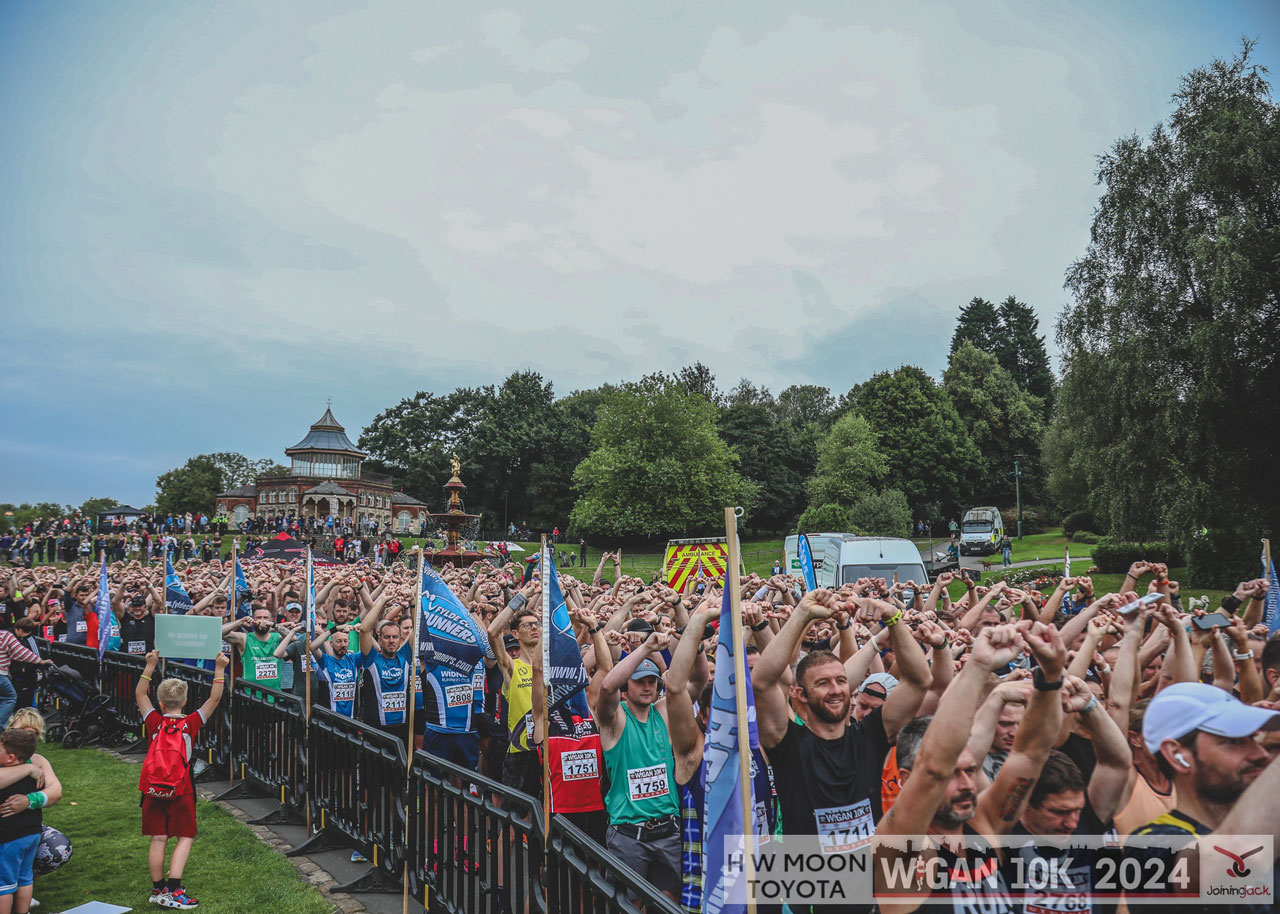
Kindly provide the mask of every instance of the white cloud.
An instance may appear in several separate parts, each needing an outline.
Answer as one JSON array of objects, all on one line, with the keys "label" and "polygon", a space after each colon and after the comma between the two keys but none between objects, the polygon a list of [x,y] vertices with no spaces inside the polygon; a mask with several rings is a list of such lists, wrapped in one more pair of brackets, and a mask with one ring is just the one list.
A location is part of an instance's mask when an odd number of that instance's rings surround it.
[{"label": "white cloud", "polygon": [[565,73],[574,69],[589,56],[590,48],[582,42],[562,35],[536,46],[524,33],[522,18],[513,11],[493,11],[482,19],[481,27],[486,45],[496,51],[510,64],[520,70],[547,73]]}]

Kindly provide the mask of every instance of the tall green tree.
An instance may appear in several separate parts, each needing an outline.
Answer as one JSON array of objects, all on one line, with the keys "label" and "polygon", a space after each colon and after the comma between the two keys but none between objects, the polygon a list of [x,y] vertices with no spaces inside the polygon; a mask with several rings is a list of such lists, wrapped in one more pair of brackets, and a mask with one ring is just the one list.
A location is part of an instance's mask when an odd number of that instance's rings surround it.
[{"label": "tall green tree", "polygon": [[954,354],[963,342],[968,341],[983,351],[994,352],[999,348],[1002,329],[999,312],[992,303],[980,297],[974,297],[969,303],[961,307],[951,342],[950,352]]},{"label": "tall green tree", "polygon": [[[1042,406],[1041,416],[1047,416],[1052,407],[1055,382],[1043,337],[1039,332],[1039,321],[1033,308],[1009,295],[998,307],[1000,333],[994,349],[990,351],[1021,389],[1040,399]],[[952,357],[957,350],[953,346]]]},{"label": "tall green tree", "polygon": [[1088,250],[1066,273],[1074,300],[1057,325],[1065,370],[1054,424],[1070,431],[1055,438],[1071,444],[1071,454],[1054,457],[1087,480],[1093,514],[1107,519],[1114,535],[1137,539],[1161,531],[1186,542],[1201,528],[1238,531],[1247,539],[1280,529],[1280,474],[1276,474],[1280,391],[1280,257],[1280,114],[1262,70],[1251,62],[1253,42],[1245,42],[1240,54],[1195,70],[1183,79],[1168,126],[1158,125],[1145,142],[1137,136],[1122,138],[1099,160],[1098,179],[1103,188],[1093,222]]},{"label": "tall green tree", "polygon": [[985,504],[1012,504],[1015,496],[1014,480],[1009,476],[1013,469],[1015,456],[1022,455],[1023,487],[1024,498],[1028,498],[1041,487],[1039,456],[1044,429],[1042,401],[1024,390],[993,355],[982,351],[966,340],[952,355],[944,377],[944,386],[979,453],[980,469],[974,493],[977,500]]},{"label": "tall green tree", "polygon": [[878,493],[871,493],[859,499],[849,510],[849,521],[854,530],[864,535],[907,538],[911,536],[912,514],[905,495],[898,489],[891,488]]},{"label": "tall green tree", "polygon": [[742,396],[742,385],[728,396],[726,407],[720,412],[717,423],[720,436],[737,453],[739,473],[758,488],[758,500],[750,520],[753,530],[778,532],[789,528],[803,504],[804,478],[796,469],[797,457],[794,451],[799,444],[788,423],[779,423],[773,397],[764,397],[757,388],[752,395]]},{"label": "tall green tree", "polygon": [[810,504],[835,503],[847,508],[873,491],[888,471],[888,463],[881,452],[877,436],[866,419],[854,411],[841,417],[817,444],[818,455],[814,475],[808,480],[807,489]]},{"label": "tall green tree", "polygon": [[216,495],[224,490],[223,471],[212,455],[199,455],[189,459],[184,465],[164,473],[157,478],[156,505],[161,514],[212,511]]},{"label": "tall green tree", "polygon": [[905,494],[915,516],[938,519],[965,506],[973,491],[975,478],[980,469],[980,455],[945,390],[918,366],[903,366],[892,372],[881,372],[848,393],[845,401],[867,419],[877,436],[888,464],[888,479]]},{"label": "tall green tree", "polygon": [[690,393],[683,384],[664,377],[652,376],[609,392],[597,412],[590,453],[573,474],[581,495],[571,514],[573,528],[594,535],[617,537],[648,537],[674,534],[710,532],[723,524],[723,507],[738,504],[750,509],[756,499],[756,487],[738,472],[736,454],[717,434],[715,406],[703,395]]},{"label": "tall green tree", "polygon": [[99,513],[118,506],[119,502],[112,498],[102,497],[87,499],[78,509],[81,516],[92,519],[96,524],[96,518]]}]

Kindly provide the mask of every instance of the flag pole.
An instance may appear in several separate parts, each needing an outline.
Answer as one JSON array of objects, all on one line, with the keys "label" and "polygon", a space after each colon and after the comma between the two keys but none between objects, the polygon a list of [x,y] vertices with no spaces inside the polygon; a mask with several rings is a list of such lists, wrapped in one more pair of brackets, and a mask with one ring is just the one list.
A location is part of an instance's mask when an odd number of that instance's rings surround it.
[{"label": "flag pole", "polygon": [[[311,636],[315,618],[314,592],[311,548],[308,544],[304,585],[307,589],[306,597],[304,658],[301,667],[305,680],[304,725],[308,740],[311,717],[312,689],[311,690],[312,671],[311,666],[313,662]],[[311,804],[309,801],[306,805],[307,823],[307,835],[311,836],[313,823]]]},{"label": "flag pole", "polygon": [[[234,686],[228,689],[227,723],[228,727],[228,763],[229,785],[234,786],[235,763],[234,746]],[[236,617],[236,570],[238,566],[237,551],[237,538],[233,536],[233,542],[232,546],[233,560],[230,572],[230,579],[227,612],[228,621],[235,621]],[[232,657],[229,665],[234,675],[235,662],[237,650],[236,644],[231,643]]]},{"label": "flag pole", "polygon": [[[414,729],[414,711],[416,703],[416,683],[418,675],[421,620],[423,615],[422,603],[423,595],[423,568],[424,550],[418,545],[414,549],[418,554],[417,579],[417,595],[416,604],[413,610],[412,643],[409,681],[406,685],[406,693],[408,728],[406,751],[407,762],[406,769],[405,796],[409,797],[412,773]],[[406,853],[403,876],[403,914],[408,914],[410,896],[409,857]],[[403,835],[404,847],[408,847],[411,815],[406,815]]]},{"label": "flag pole", "polygon": [[[740,581],[731,581],[729,571],[738,567],[740,559],[740,549],[737,534],[737,514],[734,507],[725,507],[725,520],[728,551],[724,584],[730,595],[734,668],[733,674],[736,701],[738,754],[742,823],[748,846],[743,849],[748,887],[755,881],[754,862],[754,812],[751,801],[750,774],[751,756],[745,664],[745,654]],[[752,914],[756,912],[755,900],[749,894],[746,908]]]},{"label": "flag pole", "polygon": [[544,829],[544,842],[548,835],[551,815],[551,790],[549,760],[549,739],[551,700],[550,667],[551,597],[549,574],[551,565],[548,559],[547,537],[544,532],[541,536],[541,615],[542,624],[539,649],[542,653],[543,681],[546,698],[548,704],[546,722],[544,726],[542,760]]}]

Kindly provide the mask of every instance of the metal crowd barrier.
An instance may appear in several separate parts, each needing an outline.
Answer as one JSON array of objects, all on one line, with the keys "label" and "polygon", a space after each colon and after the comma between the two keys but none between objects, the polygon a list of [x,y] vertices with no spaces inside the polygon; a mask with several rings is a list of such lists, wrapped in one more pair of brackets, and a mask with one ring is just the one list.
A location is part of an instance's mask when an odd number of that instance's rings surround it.
[{"label": "metal crowd barrier", "polygon": [[288,822],[305,822],[307,778],[307,738],[305,712],[302,700],[293,695],[265,687],[255,682],[235,680],[230,699],[230,761],[241,782],[218,797],[229,799],[247,796],[279,797],[280,805],[270,813],[251,821],[255,823]]},{"label": "metal crowd barrier", "polygon": [[136,730],[141,738],[143,727],[142,718],[138,711],[135,698],[136,687],[145,665],[145,657],[141,655],[121,653],[107,650],[103,655],[100,668],[98,685],[101,692],[110,699],[111,705],[123,724]]},{"label": "metal crowd barrier", "polygon": [[[291,857],[334,847],[357,849],[372,862],[369,873],[332,891],[400,891],[405,872],[411,893],[430,912],[497,914],[510,910],[539,914],[680,914],[680,908],[564,817],[553,815],[545,842],[541,802],[468,769],[418,751],[407,761],[405,747],[395,736],[314,705],[309,726],[301,698],[237,679],[230,695],[202,729],[196,748],[214,767],[235,770],[240,782],[220,797],[263,795],[280,798],[280,807],[255,822],[304,821],[309,810],[314,835],[288,852]],[[127,722],[137,719],[134,689],[145,660],[137,656],[106,651],[101,666],[101,689],[110,707]],[[77,670],[90,684],[99,680],[97,649],[63,643],[41,644],[44,657]],[[164,675],[188,682],[188,708],[204,703],[213,684],[210,671],[169,661]]]},{"label": "metal crowd barrier", "polygon": [[562,816],[554,815],[547,838],[546,879],[550,910],[556,914],[619,914],[681,914],[681,907],[661,893],[628,866]]},{"label": "metal crowd barrier", "polygon": [[406,748],[396,736],[314,705],[310,723],[308,792],[312,811],[312,824],[319,832],[289,852],[290,857],[335,847],[349,847],[362,853],[371,863],[369,873],[333,891],[357,891],[400,890],[401,872],[404,857]]},{"label": "metal crowd barrier", "polygon": [[97,650],[86,645],[70,644],[63,642],[45,642],[40,648],[42,656],[53,661],[55,665],[70,667],[80,674],[86,683],[93,685],[97,684],[99,666]]},{"label": "metal crowd barrier", "polygon": [[537,799],[483,777],[474,771],[419,751],[414,754],[409,779],[408,807],[410,829],[407,862],[411,893],[429,910],[456,914],[504,914],[507,910],[537,914],[548,911],[541,881],[544,823],[541,804]]}]

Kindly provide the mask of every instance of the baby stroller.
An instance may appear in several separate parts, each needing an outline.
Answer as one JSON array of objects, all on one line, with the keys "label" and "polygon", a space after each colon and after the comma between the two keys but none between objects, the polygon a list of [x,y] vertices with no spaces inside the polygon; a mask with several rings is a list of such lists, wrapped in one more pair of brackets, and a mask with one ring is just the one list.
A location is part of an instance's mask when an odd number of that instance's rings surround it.
[{"label": "baby stroller", "polygon": [[72,749],[95,744],[114,747],[133,737],[111,706],[110,698],[102,693],[90,682],[86,681],[78,671],[68,666],[45,666],[41,706],[46,715],[46,739],[61,741],[64,748]]}]

